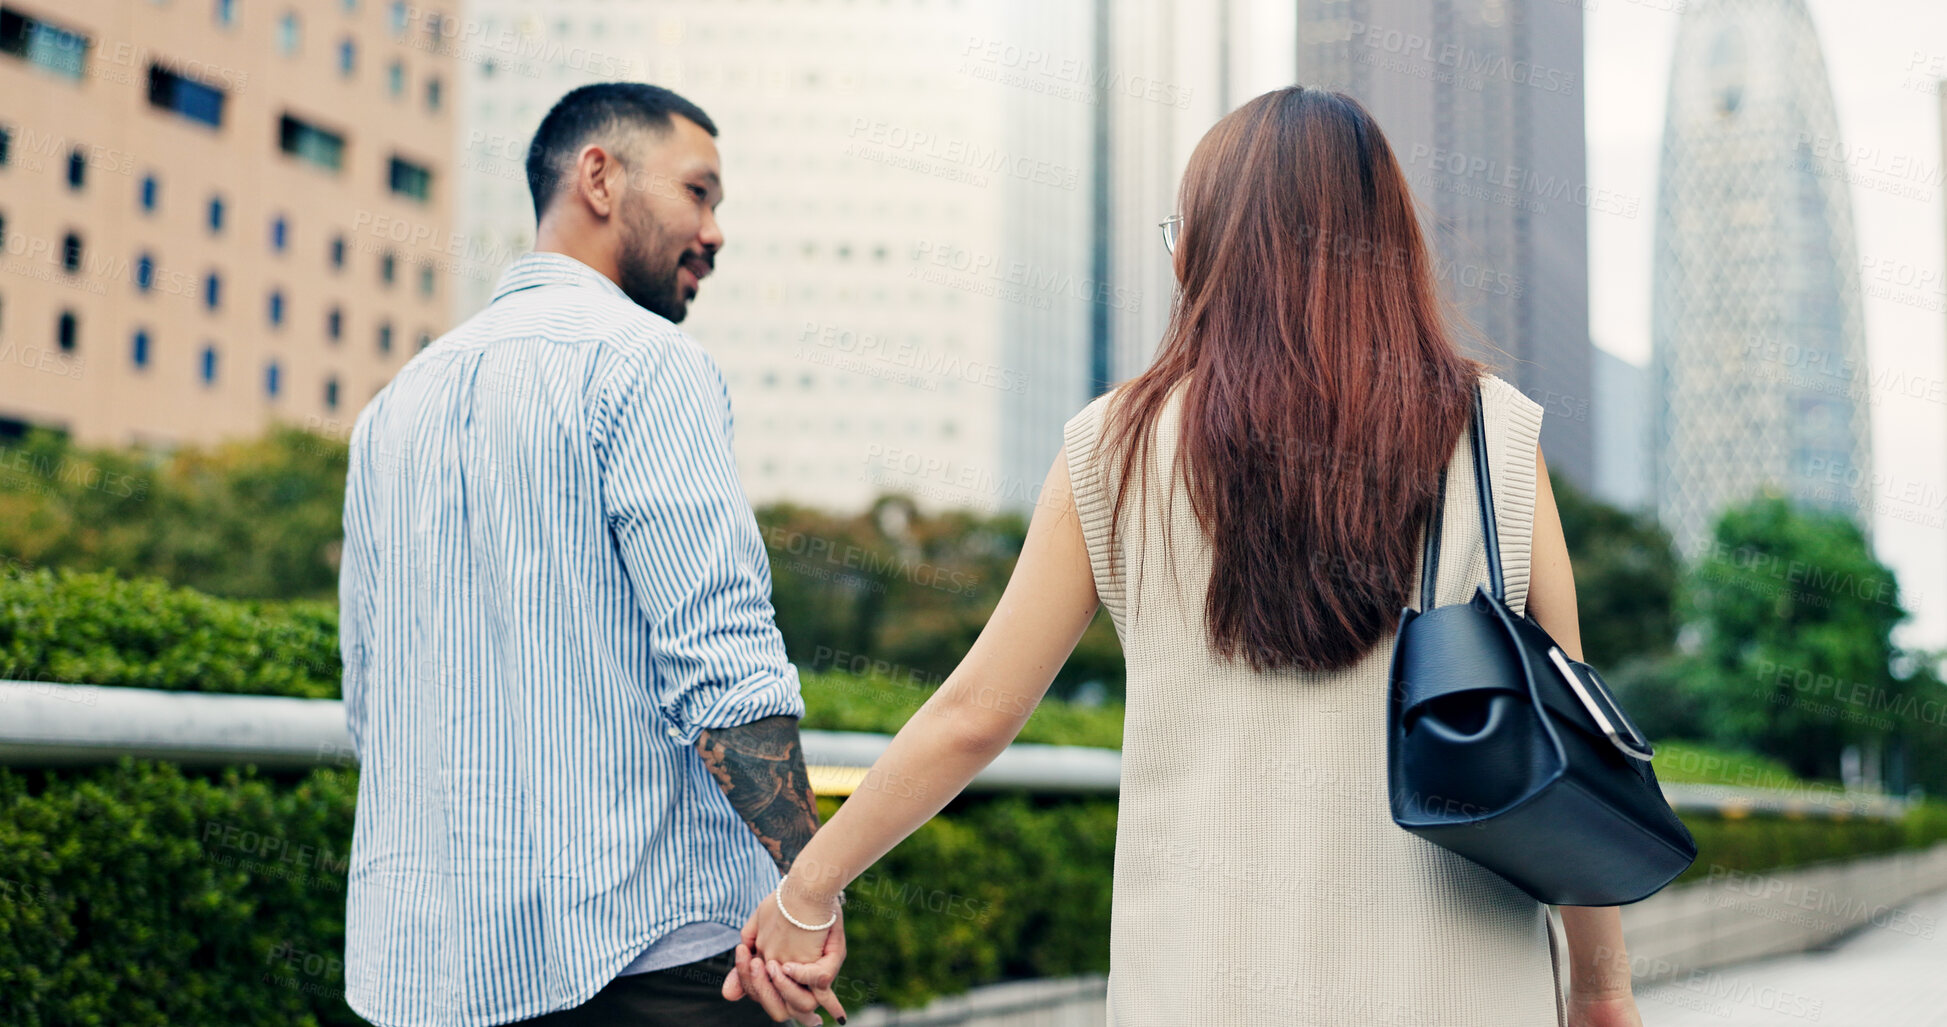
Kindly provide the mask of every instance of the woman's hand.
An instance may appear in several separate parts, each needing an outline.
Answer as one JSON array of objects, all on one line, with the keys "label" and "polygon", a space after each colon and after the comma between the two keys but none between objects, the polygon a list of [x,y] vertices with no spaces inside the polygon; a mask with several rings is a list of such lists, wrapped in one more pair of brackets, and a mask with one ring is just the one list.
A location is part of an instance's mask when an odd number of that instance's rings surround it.
[{"label": "woman's hand", "polygon": [[821,923],[832,917],[833,909],[804,901],[789,885],[787,877],[786,893],[775,891],[766,897],[753,912],[742,933],[753,954],[768,961],[806,963],[815,962],[824,953],[827,933],[843,928],[835,921],[830,929],[804,930],[792,922],[780,908],[780,900],[799,921]]},{"label": "woman's hand", "polygon": [[1642,1027],[1642,1021],[1632,993],[1626,991],[1622,993],[1590,996],[1577,995],[1571,987],[1568,1003],[1569,1027]]},{"label": "woman's hand", "polygon": [[[788,1018],[812,1026],[820,1022],[816,1009],[822,1005],[842,1024],[846,1013],[831,988],[846,955],[842,916],[827,930],[807,931],[792,924],[779,910],[776,892],[764,898],[745,925],[736,954],[736,970],[727,977],[723,990],[724,998],[734,1001],[747,996],[758,1002],[773,1019],[781,1022]],[[780,967],[785,962],[804,965],[795,975],[787,975]]]}]

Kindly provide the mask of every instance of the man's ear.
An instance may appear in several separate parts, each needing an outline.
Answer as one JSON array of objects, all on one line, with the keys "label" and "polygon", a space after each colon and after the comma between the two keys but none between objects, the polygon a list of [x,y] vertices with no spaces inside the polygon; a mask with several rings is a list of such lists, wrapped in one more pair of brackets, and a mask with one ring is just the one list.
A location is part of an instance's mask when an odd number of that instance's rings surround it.
[{"label": "man's ear", "polygon": [[615,213],[620,191],[626,181],[626,174],[620,162],[605,148],[598,144],[590,143],[577,152],[572,199],[587,206],[591,214],[604,221]]}]

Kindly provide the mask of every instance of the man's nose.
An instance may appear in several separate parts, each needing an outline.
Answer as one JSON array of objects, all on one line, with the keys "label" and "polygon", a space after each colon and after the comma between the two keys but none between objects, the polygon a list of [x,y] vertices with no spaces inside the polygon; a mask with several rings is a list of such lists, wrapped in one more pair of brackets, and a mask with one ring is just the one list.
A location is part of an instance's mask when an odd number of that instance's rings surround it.
[{"label": "man's nose", "polygon": [[721,226],[715,217],[714,212],[706,209],[698,234],[698,241],[708,256],[723,247],[725,239]]}]

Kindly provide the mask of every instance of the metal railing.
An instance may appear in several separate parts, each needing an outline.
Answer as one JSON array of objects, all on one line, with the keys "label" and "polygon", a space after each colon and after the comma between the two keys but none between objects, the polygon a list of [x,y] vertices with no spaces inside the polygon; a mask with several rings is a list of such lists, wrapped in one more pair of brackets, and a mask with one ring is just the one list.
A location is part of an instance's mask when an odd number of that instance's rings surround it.
[{"label": "metal railing", "polygon": [[[206,767],[251,763],[270,770],[356,764],[341,701],[0,680],[0,765],[69,766],[110,763],[125,755]],[[1116,793],[1120,785],[1120,754],[1116,750],[1018,743],[1010,746],[974,779],[968,790],[1090,794]],[[815,791],[825,795],[849,795],[892,739],[884,734],[806,730],[801,736]]]},{"label": "metal railing", "polygon": [[[124,755],[173,761],[190,767],[252,763],[270,770],[356,764],[341,701],[0,680],[0,765],[63,766],[110,763]],[[1908,807],[1901,799],[1814,783],[1793,789],[1764,789],[1701,784],[1663,784],[1663,791],[1676,810],[1732,817],[1761,814],[1789,817],[1900,819]],[[1115,794],[1120,788],[1121,753],[1111,749],[1015,743],[973,779],[969,791],[1024,791],[1045,794]],[[891,740],[884,734],[806,730],[801,734],[814,789],[821,795],[850,795]]]}]

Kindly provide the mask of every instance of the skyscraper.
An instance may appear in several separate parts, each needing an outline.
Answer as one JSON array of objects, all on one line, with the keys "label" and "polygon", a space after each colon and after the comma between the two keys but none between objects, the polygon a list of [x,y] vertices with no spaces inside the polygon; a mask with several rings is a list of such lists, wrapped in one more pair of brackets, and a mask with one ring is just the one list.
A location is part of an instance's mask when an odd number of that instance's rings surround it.
[{"label": "skyscraper", "polygon": [[1802,0],[1697,0],[1679,22],[1667,103],[1655,233],[1652,390],[1655,407],[1655,498],[1660,518],[1687,555],[1705,543],[1720,511],[1768,489],[1802,504],[1843,513],[1871,532],[1872,462],[1858,261],[1847,183],[1852,156],[1842,142],[1817,36]]},{"label": "skyscraper", "polygon": [[1444,291],[1482,336],[1461,339],[1468,354],[1490,361],[1545,410],[1542,444],[1550,469],[1588,490],[1595,486],[1587,266],[1588,216],[1640,217],[1640,199],[1592,190],[1586,179],[1582,4],[1552,0],[1302,0],[1297,4],[1297,79],[1305,85],[1344,91],[1360,100],[1378,121],[1431,222],[1427,225]]},{"label": "skyscraper", "polygon": [[1592,415],[1596,447],[1596,475],[1593,491],[1597,499],[1631,511],[1651,506],[1651,467],[1648,380],[1647,369],[1596,346],[1593,350],[1592,377],[1595,396]]},{"label": "skyscraper", "polygon": [[0,271],[0,436],[36,425],[60,429],[87,443],[168,445],[257,432],[280,419],[338,435],[408,357],[446,327],[453,81],[443,44],[451,19],[422,5],[295,0],[278,6],[231,3],[0,5]]}]

